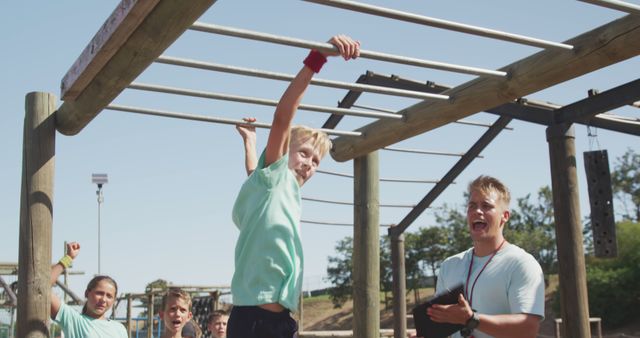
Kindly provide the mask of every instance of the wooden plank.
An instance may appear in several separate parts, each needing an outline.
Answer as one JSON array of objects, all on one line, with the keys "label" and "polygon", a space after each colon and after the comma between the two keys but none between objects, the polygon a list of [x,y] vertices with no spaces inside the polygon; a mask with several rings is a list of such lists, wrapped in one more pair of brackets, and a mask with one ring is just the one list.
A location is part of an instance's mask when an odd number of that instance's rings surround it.
[{"label": "wooden plank", "polygon": [[557,50],[544,50],[502,68],[510,74],[505,78],[479,78],[465,83],[445,92],[451,96],[451,100],[438,102],[424,101],[400,111],[406,118],[402,121],[376,121],[357,130],[365,135],[359,138],[341,137],[335,139],[331,155],[337,161],[346,161],[444,125],[478,112],[486,110],[543,89],[640,54],[640,20],[635,16],[628,15],[566,41],[575,47],[573,51]]},{"label": "wooden plank", "polygon": [[114,54],[95,75],[81,93],[73,101],[69,100],[64,102],[56,113],[57,130],[66,135],[73,135],[79,132],[107,105],[142,72],[217,0],[163,0],[158,3]]},{"label": "wooden plank", "polygon": [[96,75],[113,56],[156,5],[159,0],[147,0],[143,1],[133,0],[122,0],[110,16],[101,27],[94,37],[85,48],[79,57],[71,67],[61,81],[61,96],[63,100],[74,100],[95,77]]}]

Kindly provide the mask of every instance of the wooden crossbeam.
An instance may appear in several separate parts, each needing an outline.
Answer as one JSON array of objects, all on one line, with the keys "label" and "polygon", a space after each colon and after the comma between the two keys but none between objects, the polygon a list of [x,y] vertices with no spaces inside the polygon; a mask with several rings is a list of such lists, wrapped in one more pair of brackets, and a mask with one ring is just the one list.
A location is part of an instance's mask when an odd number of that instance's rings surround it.
[{"label": "wooden crossbeam", "polygon": [[[122,16],[120,24],[114,27],[106,24],[102,27],[112,27],[99,33],[93,40],[110,41],[101,53],[82,55],[77,64],[94,65],[105,63],[102,67],[93,66],[79,67],[82,71],[74,75],[68,74],[68,83],[62,84],[67,88],[83,88],[73,100],[67,100],[61,105],[56,114],[56,129],[66,135],[73,135],[79,132],[106,106],[143,71],[217,0],[164,0],[159,2],[142,18],[134,14]],[[135,8],[143,5],[124,0]],[[138,25],[132,22],[142,19]],[[80,84],[85,81],[87,82],[86,87]],[[112,49],[119,44],[117,51]],[[73,78],[77,79],[75,85]]]},{"label": "wooden crossbeam", "polygon": [[510,75],[505,78],[479,78],[465,83],[445,92],[452,99],[442,102],[424,101],[400,111],[406,118],[402,121],[377,121],[358,129],[364,136],[359,138],[337,137],[330,155],[337,161],[346,161],[436,128],[478,112],[483,111],[604,67],[640,55],[640,21],[636,16],[628,15],[566,41],[575,47],[573,51],[559,50],[544,50],[502,68]]},{"label": "wooden crossbeam", "polygon": [[113,56],[156,5],[159,0],[138,1],[139,0],[123,0],[115,9],[83,51],[80,56],[71,67],[61,81],[61,98],[64,100],[74,100]]}]

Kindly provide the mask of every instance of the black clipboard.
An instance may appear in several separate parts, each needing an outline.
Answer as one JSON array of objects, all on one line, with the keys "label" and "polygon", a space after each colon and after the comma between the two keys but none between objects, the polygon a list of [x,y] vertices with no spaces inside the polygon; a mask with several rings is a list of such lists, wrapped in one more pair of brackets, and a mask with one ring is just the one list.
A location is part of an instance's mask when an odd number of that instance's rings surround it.
[{"label": "black clipboard", "polygon": [[444,338],[464,328],[464,325],[447,323],[439,323],[433,322],[427,314],[427,308],[434,304],[457,304],[459,294],[463,293],[463,286],[460,284],[454,288],[436,296],[428,301],[415,307],[412,312],[416,329],[416,334],[418,337],[429,338]]}]

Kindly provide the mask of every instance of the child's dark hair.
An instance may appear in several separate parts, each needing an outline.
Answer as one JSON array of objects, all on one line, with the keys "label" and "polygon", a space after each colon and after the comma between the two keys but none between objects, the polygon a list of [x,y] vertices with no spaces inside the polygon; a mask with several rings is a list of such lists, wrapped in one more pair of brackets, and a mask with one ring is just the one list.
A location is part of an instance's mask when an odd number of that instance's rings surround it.
[{"label": "child's dark hair", "polygon": [[228,316],[228,314],[226,311],[222,310],[216,310],[212,312],[211,312],[208,317],[207,323],[210,323],[216,319],[216,318],[224,316]]},{"label": "child's dark hair", "polygon": [[[91,279],[86,288],[84,295],[87,297],[89,292],[96,288],[99,283],[104,280],[111,284],[112,284],[115,289],[115,292],[114,297],[117,297],[118,290],[118,286],[115,280],[112,278],[108,276],[104,275],[98,275]],[[87,309],[86,302],[82,310],[82,314],[86,314]]]}]

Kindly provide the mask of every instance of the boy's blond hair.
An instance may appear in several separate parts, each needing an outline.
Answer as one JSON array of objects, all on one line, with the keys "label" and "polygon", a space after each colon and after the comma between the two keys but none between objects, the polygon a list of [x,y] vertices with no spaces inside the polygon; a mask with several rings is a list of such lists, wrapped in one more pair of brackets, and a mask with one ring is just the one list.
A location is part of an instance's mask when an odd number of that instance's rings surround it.
[{"label": "boy's blond hair", "polygon": [[292,143],[301,144],[311,139],[313,148],[318,150],[321,157],[322,158],[328,153],[332,146],[332,143],[327,134],[321,131],[316,130],[306,126],[300,125],[296,125],[291,128],[291,134],[290,138]]},{"label": "boy's blond hair", "polygon": [[498,198],[504,202],[507,207],[509,206],[511,197],[509,189],[499,180],[491,176],[481,175],[470,183],[468,187],[468,192],[470,196],[473,191],[479,191],[487,195],[494,191],[498,194]]},{"label": "boy's blond hair", "polygon": [[192,302],[191,297],[187,292],[179,288],[169,288],[166,293],[163,297],[162,302],[162,309],[166,311],[166,305],[170,298],[182,299],[183,300],[187,303],[187,307],[190,312],[191,310]]}]

